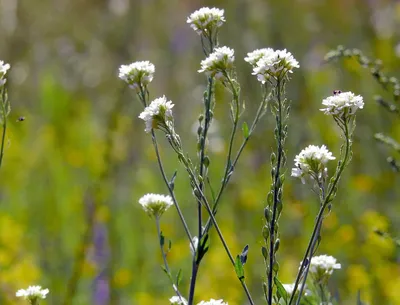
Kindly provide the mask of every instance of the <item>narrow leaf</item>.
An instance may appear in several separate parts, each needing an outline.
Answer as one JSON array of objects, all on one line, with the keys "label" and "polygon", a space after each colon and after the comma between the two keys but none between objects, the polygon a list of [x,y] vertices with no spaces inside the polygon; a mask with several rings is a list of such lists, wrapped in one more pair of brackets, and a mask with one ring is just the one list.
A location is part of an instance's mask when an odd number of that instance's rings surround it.
[{"label": "narrow leaf", "polygon": [[244,138],[248,138],[249,134],[249,130],[248,126],[246,122],[243,122],[242,126],[243,134]]},{"label": "narrow leaf", "polygon": [[244,271],[243,264],[242,264],[240,255],[237,255],[235,262],[235,270],[236,274],[240,281],[244,280]]},{"label": "narrow leaf", "polygon": [[279,299],[283,298],[285,301],[286,304],[287,302],[287,297],[288,299],[287,293],[285,289],[282,284],[277,277],[274,277],[274,282],[277,288],[277,293],[278,299]]}]

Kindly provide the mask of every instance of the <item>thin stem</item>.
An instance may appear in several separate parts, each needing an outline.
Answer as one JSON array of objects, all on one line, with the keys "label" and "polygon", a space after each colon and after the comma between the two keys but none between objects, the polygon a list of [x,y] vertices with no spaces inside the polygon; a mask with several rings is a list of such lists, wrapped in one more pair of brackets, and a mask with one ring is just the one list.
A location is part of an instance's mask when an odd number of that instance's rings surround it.
[{"label": "thin stem", "polygon": [[280,184],[279,184],[281,165],[283,152],[282,141],[282,112],[281,89],[281,81],[278,77],[277,84],[277,100],[278,104],[277,125],[278,130],[277,141],[277,163],[275,172],[273,190],[274,194],[273,199],[273,207],[271,225],[269,240],[270,243],[269,248],[269,258],[268,281],[268,299],[267,301],[269,305],[272,305],[273,279],[273,271],[275,252],[275,228],[277,215],[278,195],[280,188]]},{"label": "thin stem", "polygon": [[[206,144],[206,140],[208,133],[209,127],[211,123],[211,112],[210,114],[213,89],[213,77],[208,77],[208,83],[207,96],[205,102],[205,110],[204,108],[205,121],[204,125],[203,132],[200,139],[200,155],[199,174],[204,182],[205,180],[203,176],[204,172],[204,167]],[[198,201],[198,237],[200,241],[203,233],[202,224],[202,208],[201,203],[202,202]],[[208,40],[209,40],[210,49],[210,53],[212,53],[214,49],[214,45],[211,35]],[[203,190],[203,182],[200,182],[200,189]],[[203,39],[202,42],[203,44]],[[194,283],[195,285],[195,280]]]},{"label": "thin stem", "polygon": [[[299,296],[297,300],[296,305],[299,305],[300,303],[301,297],[299,297],[303,295],[303,293],[306,283],[307,278],[309,271],[309,269],[311,264],[311,260],[315,251],[315,246],[318,239],[318,238],[315,238],[311,247],[311,250],[309,254],[308,261],[310,263],[308,263],[304,274],[303,277],[302,283],[299,292]],[[317,234],[316,236],[318,237],[320,234],[321,229],[323,220],[323,218],[322,217],[318,225]]]},{"label": "thin stem", "polygon": [[5,89],[3,85],[2,89],[2,93],[1,94],[2,98],[1,102],[3,126],[1,145],[0,152],[0,167],[1,167],[4,154],[5,139],[7,126],[6,114],[5,103],[6,103],[5,98],[6,98]]},{"label": "thin stem", "polygon": [[[267,101],[267,95],[265,94],[264,98],[260,104],[255,117],[250,127],[248,136],[244,138],[241,144],[231,165],[232,171],[235,167],[244,149],[252,135],[260,119],[264,113],[265,106]],[[215,215],[217,211],[217,208],[225,188],[229,182],[232,175],[228,175],[229,171],[225,170],[225,174],[222,180],[221,186],[214,201],[213,208],[213,214]],[[208,232],[212,224],[210,217],[205,226],[205,231]],[[228,164],[226,164],[226,169],[228,168]]]},{"label": "thin stem", "polygon": [[[348,161],[350,152],[351,142],[350,136],[348,128],[347,119],[345,125],[344,135],[346,139],[345,146],[345,153],[340,166],[335,175],[335,178],[333,182],[329,187],[328,193],[324,200],[324,201],[318,213],[314,228],[304,256],[302,262],[301,266],[297,275],[292,294],[288,305],[291,305],[293,300],[300,280],[306,264],[310,264],[310,261],[306,260],[312,248],[313,244],[318,232],[319,225],[320,221],[322,226],[322,220],[324,212],[329,203],[333,200],[332,196],[340,179],[342,173]],[[303,296],[299,295],[299,299]]]},{"label": "thin stem", "polygon": [[179,291],[177,287],[174,283],[171,277],[171,275],[169,267],[163,247],[162,243],[160,242],[161,238],[160,221],[159,216],[155,217],[156,223],[158,238],[160,249],[162,256],[164,264],[165,269],[168,274],[172,284],[173,289],[178,297],[182,300],[182,296]]},{"label": "thin stem", "polygon": [[[205,101],[205,121],[204,125],[203,132],[200,139],[200,159],[199,170],[199,174],[203,179],[204,169],[204,165],[206,145],[206,139],[211,121],[210,111],[212,94],[213,78],[209,76],[208,81],[208,88],[207,97]],[[202,210],[201,203],[199,200],[198,205],[198,238],[201,239],[202,233]],[[203,191],[203,184],[204,183],[200,182],[200,187]]]},{"label": "thin stem", "polygon": [[[186,159],[182,153],[182,160],[184,163],[186,167],[194,186],[198,191],[200,197],[203,202],[206,209],[210,216],[212,222],[216,229],[217,233],[230,260],[233,266],[235,266],[235,261],[223,236],[221,231],[213,214],[210,206],[207,199],[204,194],[199,188],[199,184],[194,173],[192,169],[190,168],[189,163]],[[246,294],[251,304],[254,305],[254,303],[252,299],[249,291],[245,282],[239,279]]]},{"label": "thin stem", "polygon": [[194,255],[192,269],[191,281],[190,285],[189,294],[188,305],[192,305],[194,300],[194,295],[195,287],[199,266],[196,262],[196,255]]},{"label": "thin stem", "polygon": [[170,185],[165,172],[159,152],[157,140],[154,130],[151,131],[153,144],[155,150],[158,163],[160,171],[162,175],[164,181],[167,187],[174,204],[182,223],[186,234],[189,239],[189,240],[193,247],[194,247],[191,234],[179,205],[174,192]]}]

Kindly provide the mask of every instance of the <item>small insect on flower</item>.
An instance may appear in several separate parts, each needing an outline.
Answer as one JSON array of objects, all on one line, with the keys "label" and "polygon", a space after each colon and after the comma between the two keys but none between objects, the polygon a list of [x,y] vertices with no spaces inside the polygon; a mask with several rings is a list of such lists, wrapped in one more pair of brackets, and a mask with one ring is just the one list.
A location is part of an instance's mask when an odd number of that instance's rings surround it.
[{"label": "small insect on flower", "polygon": [[334,90],[333,93],[333,95],[337,95],[342,93],[342,91],[340,90]]},{"label": "small insect on flower", "polygon": [[18,118],[17,121],[18,122],[20,122],[25,121],[25,117],[23,116],[22,116]]}]

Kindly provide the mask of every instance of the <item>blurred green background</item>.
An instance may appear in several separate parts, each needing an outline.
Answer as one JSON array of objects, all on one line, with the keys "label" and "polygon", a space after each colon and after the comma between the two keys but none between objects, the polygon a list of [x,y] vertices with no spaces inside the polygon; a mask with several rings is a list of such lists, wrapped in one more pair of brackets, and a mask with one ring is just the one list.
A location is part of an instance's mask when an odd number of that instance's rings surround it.
[{"label": "blurred green background", "polygon": [[[335,256],[343,267],[330,280],[331,291],[343,305],[355,304],[357,291],[369,304],[400,304],[400,256],[392,242],[372,233],[376,228],[398,235],[400,227],[400,176],[392,171],[384,159],[393,152],[375,142],[373,134],[381,131],[400,140],[400,123],[372,100],[374,93],[384,94],[368,73],[351,60],[335,64],[323,64],[324,53],[340,44],[361,49],[368,55],[382,59],[388,73],[396,75],[400,65],[400,2],[371,0],[246,0],[230,1],[80,0],[34,1],[0,0],[0,58],[11,64],[8,87],[12,105],[4,159],[0,174],[0,304],[24,304],[15,298],[15,290],[37,283],[51,290],[45,304],[67,304],[66,293],[76,289],[75,298],[68,304],[166,304],[174,292],[160,267],[161,261],[154,222],[146,216],[136,201],[147,192],[167,193],[159,173],[150,136],[144,133],[144,124],[138,117],[142,108],[134,93],[118,77],[118,66],[138,60],[149,60],[156,65],[155,79],[150,86],[151,99],[165,95],[175,103],[174,111],[177,130],[191,156],[195,158],[196,137],[194,132],[206,81],[197,71],[203,58],[199,36],[186,25],[187,15],[204,5],[224,8],[227,21],[220,31],[220,43],[234,48],[242,94],[247,106],[243,120],[251,121],[260,100],[260,88],[244,58],[247,52],[263,47],[287,48],[301,64],[286,89],[292,108],[287,146],[288,166],[284,197],[284,209],[280,224],[282,235],[279,255],[281,279],[287,283],[293,282],[319,206],[315,195],[298,180],[289,177],[294,156],[308,144],[325,145],[338,157],[341,143],[334,121],[319,111],[321,101],[336,89],[364,95],[366,108],[358,113],[351,166],[345,171],[332,212],[324,223],[322,242],[318,252]],[[269,156],[274,145],[272,116],[268,115],[263,120],[246,149],[223,198],[218,216],[222,230],[234,254],[249,243],[250,249],[246,272],[249,286],[257,304],[263,304],[261,282],[264,272],[260,248],[264,200],[269,189]],[[232,304],[246,304],[244,294],[217,237],[213,231],[210,250],[200,269],[196,299],[222,298]],[[212,183],[217,186],[222,176],[230,126],[228,105],[229,94],[217,86],[218,103],[215,114],[216,120],[210,148]],[[174,243],[168,259],[174,272],[183,269],[183,291],[188,287],[191,262],[189,247],[175,211],[171,209],[162,218],[162,231]],[[176,193],[191,229],[196,229],[196,208],[182,167],[160,133],[161,150],[169,176],[177,169]],[[75,262],[83,253],[85,258],[80,265]],[[15,122],[20,115],[26,117],[25,122]]]}]

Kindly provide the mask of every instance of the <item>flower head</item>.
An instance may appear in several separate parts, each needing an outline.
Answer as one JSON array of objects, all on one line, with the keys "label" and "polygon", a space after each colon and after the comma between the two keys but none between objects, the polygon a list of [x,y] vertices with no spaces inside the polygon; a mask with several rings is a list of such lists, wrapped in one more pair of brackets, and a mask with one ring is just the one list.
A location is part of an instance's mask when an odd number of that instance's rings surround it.
[{"label": "flower head", "polygon": [[204,7],[194,12],[188,17],[187,22],[193,30],[194,29],[199,35],[203,34],[207,36],[219,27],[221,27],[225,21],[224,10],[215,8]]},{"label": "flower head", "polygon": [[295,158],[295,166],[292,170],[292,176],[301,178],[304,184],[303,176],[310,175],[313,179],[317,180],[321,179],[326,174],[327,170],[326,165],[329,160],[334,160],[335,158],[332,153],[328,151],[325,145],[323,145],[320,147],[314,145],[310,145],[302,150]]},{"label": "flower head", "polygon": [[169,207],[173,205],[173,203],[172,199],[169,195],[165,196],[166,195],[154,194],[150,193],[143,196],[139,199],[139,204],[142,205],[142,206],[145,211],[149,216],[153,216],[156,218],[160,217]]},{"label": "flower head", "polygon": [[209,55],[205,60],[201,61],[201,69],[197,71],[200,73],[204,72],[207,76],[214,76],[218,79],[222,77],[225,72],[233,67],[234,59],[235,59],[234,54],[234,50],[225,46],[219,48],[215,48],[214,52]]},{"label": "flower head", "polygon": [[29,300],[34,304],[33,302],[37,301],[39,299],[45,299],[47,294],[49,293],[49,289],[42,289],[41,286],[30,286],[26,289],[21,289],[16,292],[16,297],[21,297],[27,300]]},{"label": "flower head", "polygon": [[140,119],[144,120],[146,125],[145,132],[149,133],[153,129],[169,129],[170,124],[173,120],[172,109],[174,105],[171,101],[167,101],[166,97],[164,96],[159,98],[158,98],[151,102],[149,106],[147,106],[144,110],[139,116]]},{"label": "flower head", "polygon": [[185,298],[177,296],[174,296],[169,299],[169,300],[171,304],[176,305],[187,305],[187,302]]},{"label": "flower head", "polygon": [[126,65],[121,65],[119,69],[119,78],[123,80],[128,83],[131,88],[138,90],[142,87],[146,87],[153,79],[154,74],[155,70],[155,66],[148,61],[139,61]]},{"label": "flower head", "polygon": [[363,99],[360,95],[356,95],[351,92],[347,92],[335,91],[334,95],[324,99],[322,103],[326,108],[319,109],[326,114],[342,117],[344,115],[353,115],[358,109],[362,109],[364,105]]},{"label": "flower head", "polygon": [[221,299],[219,300],[211,299],[208,301],[202,301],[196,305],[228,305],[228,303],[227,302],[223,302],[223,300]]},{"label": "flower head", "polygon": [[194,256],[197,250],[198,246],[199,240],[197,236],[195,236],[192,238],[192,242],[188,245],[190,246],[190,250],[193,256]]},{"label": "flower head", "polygon": [[288,73],[292,73],[294,68],[298,68],[300,67],[298,62],[293,56],[290,52],[286,51],[286,49],[282,50],[274,50],[270,48],[265,49],[261,49],[248,53],[248,57],[245,58],[246,61],[250,63],[253,67],[253,75],[256,75],[258,80],[263,84],[272,77],[276,79],[284,76]]},{"label": "flower head", "polygon": [[5,76],[7,72],[10,68],[10,65],[6,63],[5,62],[0,60],[0,87],[4,85],[6,82]]},{"label": "flower head", "polygon": [[275,51],[271,48],[264,48],[262,49],[258,49],[248,53],[244,60],[250,64],[254,67],[255,67],[260,59],[264,57],[269,57],[273,55]]},{"label": "flower head", "polygon": [[341,264],[337,263],[336,259],[334,257],[326,255],[319,255],[321,256],[316,256],[311,259],[309,272],[313,275],[314,279],[318,281],[325,280],[327,280],[331,274],[332,274],[334,269],[341,269]]}]

